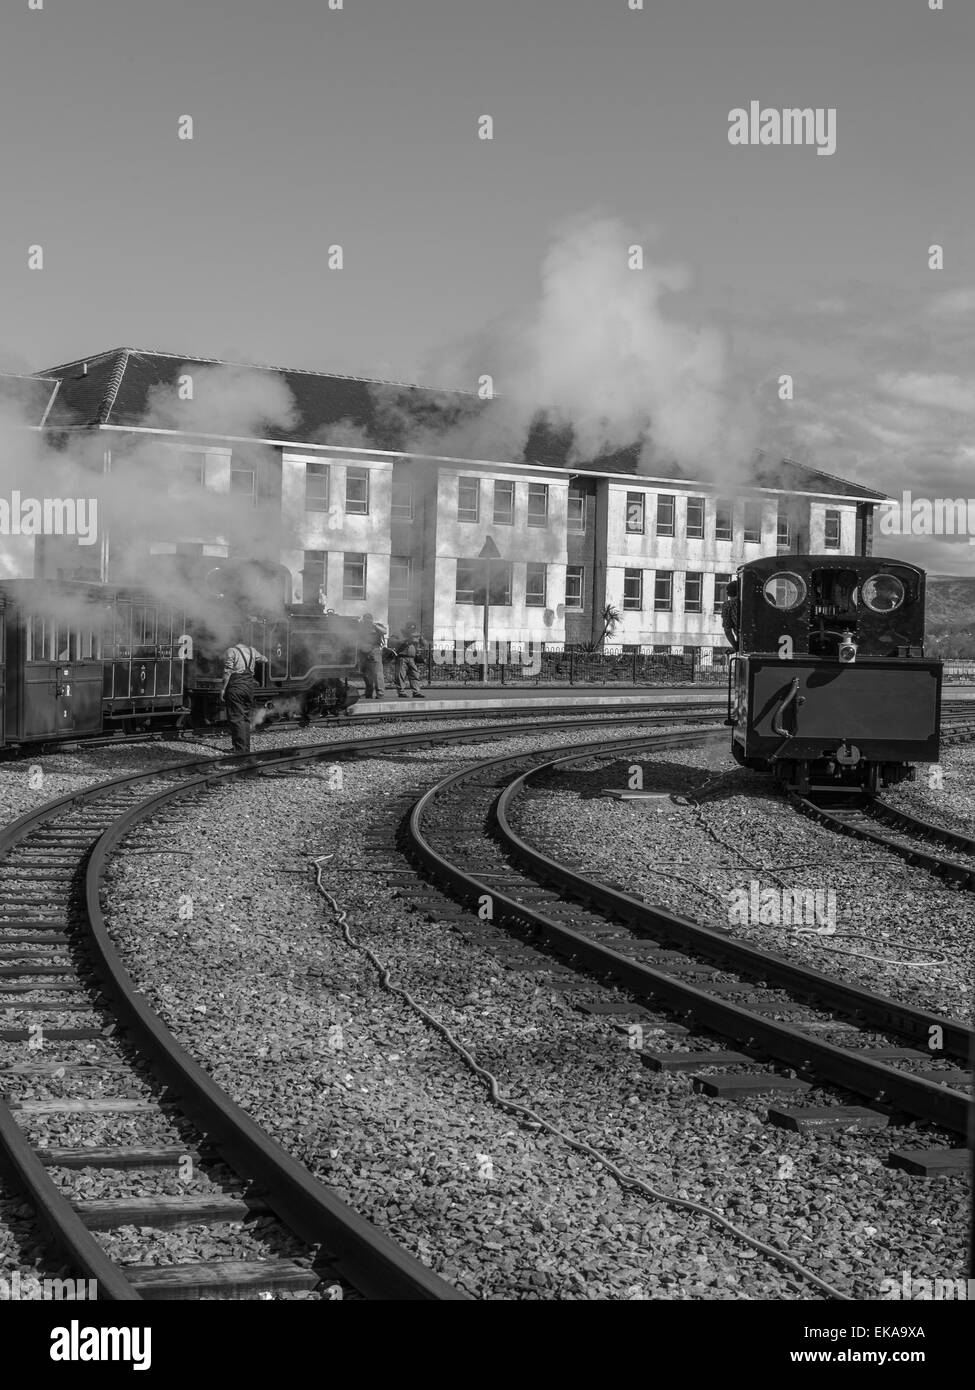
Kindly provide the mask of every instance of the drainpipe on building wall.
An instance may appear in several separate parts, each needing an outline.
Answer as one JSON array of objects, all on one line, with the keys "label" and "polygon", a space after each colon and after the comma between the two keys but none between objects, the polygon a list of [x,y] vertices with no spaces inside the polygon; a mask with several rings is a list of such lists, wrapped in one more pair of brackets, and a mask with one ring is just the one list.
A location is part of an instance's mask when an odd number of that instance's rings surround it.
[{"label": "drainpipe on building wall", "polygon": [[[100,541],[100,582],[107,583],[109,575],[110,549],[108,530],[103,526]],[[103,454],[103,476],[111,474],[111,450],[105,450]]]}]

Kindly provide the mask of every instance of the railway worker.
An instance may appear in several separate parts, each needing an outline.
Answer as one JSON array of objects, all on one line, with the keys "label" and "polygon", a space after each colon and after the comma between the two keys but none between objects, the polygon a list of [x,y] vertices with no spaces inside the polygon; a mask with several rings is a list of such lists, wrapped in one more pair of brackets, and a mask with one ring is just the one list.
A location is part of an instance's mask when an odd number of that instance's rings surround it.
[{"label": "railway worker", "polygon": [[258,663],[266,662],[267,658],[254,648],[243,643],[238,643],[228,648],[225,658],[221,696],[226,705],[228,723],[230,727],[233,752],[246,754],[250,753],[251,719],[257,690],[256,669]]},{"label": "railway worker", "polygon": [[365,682],[365,699],[383,699],[385,695],[385,685],[383,665],[383,653],[387,643],[387,628],[383,624],[375,622],[371,613],[366,613],[361,620],[362,634],[359,639],[359,653],[358,668]]},{"label": "railway worker", "polygon": [[739,584],[737,580],[732,580],[727,585],[726,596],[721,608],[721,620],[724,633],[733,651],[739,650],[740,613],[739,596]]},{"label": "railway worker", "polygon": [[409,698],[407,684],[414,698],[425,698],[419,688],[419,670],[415,661],[425,645],[415,623],[407,623],[404,628],[402,636],[396,646],[397,657],[395,675],[395,681],[399,698]]}]

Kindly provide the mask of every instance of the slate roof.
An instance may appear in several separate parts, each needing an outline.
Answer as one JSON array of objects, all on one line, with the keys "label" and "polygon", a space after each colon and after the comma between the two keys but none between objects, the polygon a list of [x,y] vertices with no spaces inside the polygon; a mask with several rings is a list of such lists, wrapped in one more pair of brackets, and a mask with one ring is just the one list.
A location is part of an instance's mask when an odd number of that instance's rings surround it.
[{"label": "slate roof", "polygon": [[[408,451],[408,432],[418,427],[444,431],[490,409],[491,404],[470,393],[263,365],[243,364],[129,348],[119,348],[88,358],[46,369],[42,376],[62,383],[47,421],[48,427],[87,425],[137,426],[144,422],[152,390],[159,387],[175,390],[178,378],[186,367],[228,367],[271,373],[283,381],[294,400],[296,417],[286,436],[297,443],[328,442],[327,431],[340,423],[360,428],[368,438],[362,442],[378,449]],[[631,476],[638,475],[639,446],[625,449],[582,463],[571,455],[572,430],[553,428],[540,417],[530,429],[522,459],[509,460],[578,472],[587,470]],[[798,492],[830,494],[878,502],[887,495],[791,461],[774,462],[759,456],[755,466],[755,485]],[[676,465],[655,473],[678,481],[688,476]],[[280,427],[270,427],[268,437],[281,438]],[[453,445],[443,452],[458,453]]]},{"label": "slate roof", "polygon": [[53,399],[61,383],[53,377],[0,374],[0,411],[5,406],[11,407],[17,419],[32,427],[38,428],[44,424]]}]

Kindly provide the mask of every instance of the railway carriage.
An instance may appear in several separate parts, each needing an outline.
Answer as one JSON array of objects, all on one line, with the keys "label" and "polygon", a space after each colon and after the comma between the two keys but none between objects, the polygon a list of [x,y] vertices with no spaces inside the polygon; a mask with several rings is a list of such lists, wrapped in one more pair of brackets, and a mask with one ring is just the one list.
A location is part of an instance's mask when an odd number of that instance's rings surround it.
[{"label": "railway carriage", "polygon": [[211,566],[187,609],[183,602],[160,599],[157,594],[194,592],[154,576],[152,591],[71,581],[17,580],[0,583],[0,747],[23,748],[119,731],[214,725],[225,719],[220,694],[225,648],[238,639],[249,643],[269,656],[257,671],[260,702],[266,705],[316,690],[326,707],[340,689],[343,709],[355,702],[355,691],[347,688],[357,666],[359,625],[355,619],[290,605],[290,576],[278,566]]},{"label": "railway carriage", "polygon": [[739,568],[739,649],[729,664],[728,711],[734,758],[745,767],[771,771],[788,787],[805,793],[815,785],[872,789],[914,777],[914,763],[939,761],[942,662],[924,657],[924,571],[906,562],[863,556],[783,555],[751,561]]}]

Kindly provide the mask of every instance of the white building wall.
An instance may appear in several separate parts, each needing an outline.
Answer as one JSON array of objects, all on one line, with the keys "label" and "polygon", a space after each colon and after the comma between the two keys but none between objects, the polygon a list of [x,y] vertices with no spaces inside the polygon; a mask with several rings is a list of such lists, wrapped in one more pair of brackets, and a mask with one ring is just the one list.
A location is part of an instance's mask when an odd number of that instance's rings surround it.
[{"label": "white building wall", "polygon": [[[317,602],[318,594],[302,594],[302,574],[305,551],[326,551],[326,606],[344,615],[359,616],[368,611],[379,621],[387,621],[389,580],[392,461],[334,459],[319,455],[284,452],[282,458],[282,522],[287,542],[280,561],[291,571],[296,602]],[[305,510],[306,485],[306,463],[327,463],[329,470],[328,511],[322,512]],[[346,485],[348,468],[367,468],[369,473],[369,510],[366,515],[346,511]],[[343,583],[345,554],[365,554],[367,591],[364,599],[346,598]]]},{"label": "white building wall", "polygon": [[[457,559],[474,560],[490,536],[496,546],[501,560],[512,564],[511,605],[491,605],[490,639],[514,642],[560,642],[564,640],[563,606],[567,555],[567,531],[568,477],[500,470],[490,471],[442,465],[437,479],[433,603],[433,635],[436,640],[479,640],[483,629],[483,604],[456,603]],[[458,519],[459,479],[477,477],[480,482],[479,520],[468,522]],[[514,524],[494,523],[494,480],[515,483]],[[526,604],[527,563],[546,563],[546,603],[544,608]],[[548,513],[546,526],[528,526],[528,488],[532,482],[548,486]]]}]

